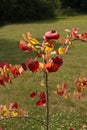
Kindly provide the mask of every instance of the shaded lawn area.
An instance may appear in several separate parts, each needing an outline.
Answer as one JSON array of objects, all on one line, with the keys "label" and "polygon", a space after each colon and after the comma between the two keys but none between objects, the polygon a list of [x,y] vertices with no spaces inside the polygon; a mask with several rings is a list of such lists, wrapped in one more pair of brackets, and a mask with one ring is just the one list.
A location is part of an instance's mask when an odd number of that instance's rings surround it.
[{"label": "shaded lawn area", "polygon": [[28,56],[30,54],[26,53],[23,53],[19,48],[18,50],[18,45],[19,41],[17,41],[9,39],[0,39],[0,62],[7,61],[10,63],[15,64],[20,64],[21,62],[25,62],[25,60]]}]

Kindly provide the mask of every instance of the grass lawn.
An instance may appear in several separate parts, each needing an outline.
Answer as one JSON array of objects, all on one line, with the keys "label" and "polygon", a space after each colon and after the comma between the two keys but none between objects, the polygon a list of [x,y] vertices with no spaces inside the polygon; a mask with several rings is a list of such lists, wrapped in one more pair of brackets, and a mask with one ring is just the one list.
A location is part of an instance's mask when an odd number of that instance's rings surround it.
[{"label": "grass lawn", "polygon": [[[80,99],[78,99],[73,96],[71,99],[67,100],[54,94],[54,92],[56,89],[56,84],[58,83],[62,84],[63,82],[67,82],[69,85],[69,89],[71,92],[74,88],[74,82],[77,77],[86,77],[87,75],[87,42],[78,41],[74,41],[74,43],[70,46],[69,51],[66,55],[63,55],[64,64],[63,65],[58,72],[49,74],[49,85],[50,107],[50,130],[68,130],[71,128],[75,128],[75,130],[80,130],[85,123],[87,126],[87,91],[86,89],[83,95],[85,95]],[[30,32],[40,41],[41,41],[43,36],[46,31],[52,30],[54,29],[58,31],[60,35],[64,38],[66,35],[65,29],[71,29],[74,27],[78,27],[80,33],[87,32],[87,15],[82,15],[84,16],[77,16],[60,18],[55,20],[44,21],[40,21],[29,23],[23,23],[13,24],[2,26],[0,28],[0,62],[5,61],[7,61],[13,64],[19,64],[23,62],[25,62],[26,58],[32,56],[28,53],[25,53],[18,49],[18,44],[20,40],[21,38],[22,40],[22,33]],[[40,82],[43,78],[43,74],[41,72],[35,73],[33,73],[29,71],[27,71],[24,75],[13,80],[12,84],[10,86],[8,83],[6,87],[4,87],[0,86],[0,104],[6,104],[7,106],[12,102],[18,102],[20,108],[22,108],[27,111],[31,117],[39,119],[45,121],[46,112],[45,111],[45,106],[41,107],[37,107],[34,102],[38,100],[38,97],[33,100],[29,97],[29,94],[34,91],[43,91],[44,89],[45,88],[40,86]],[[20,130],[18,129],[25,130],[45,130],[45,127],[44,127],[36,121],[32,119],[26,118],[19,119],[21,118],[17,119],[13,119],[1,120],[0,122],[0,126],[2,126],[4,130]]]}]

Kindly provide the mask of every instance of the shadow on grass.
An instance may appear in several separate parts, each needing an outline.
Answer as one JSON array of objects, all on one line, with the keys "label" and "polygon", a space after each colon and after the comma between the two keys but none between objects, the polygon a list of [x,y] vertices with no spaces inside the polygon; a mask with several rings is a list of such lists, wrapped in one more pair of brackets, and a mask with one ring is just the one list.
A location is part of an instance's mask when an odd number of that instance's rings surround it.
[{"label": "shadow on grass", "polygon": [[70,16],[66,15],[62,15],[58,16],[55,18],[51,18],[47,19],[49,18],[38,20],[31,20],[17,21],[11,21],[13,22],[8,21],[0,22],[0,28],[4,26],[15,24],[30,24],[28,23],[32,24],[30,23],[34,24],[32,23],[36,24],[34,23],[38,24],[43,23],[41,24],[47,23],[45,24],[50,23],[55,23],[59,21],[64,20],[70,17],[74,17],[83,16],[87,15],[87,14],[83,13],[78,14],[80,13],[78,13],[74,15],[68,15]]},{"label": "shadow on grass", "polygon": [[[26,57],[27,59],[30,55],[30,53],[25,52],[21,51],[18,47],[18,43],[19,41],[10,40],[6,39],[0,39],[0,62],[7,61],[11,63],[12,64],[18,64],[22,63],[26,61]],[[33,54],[32,55],[33,57]]]},{"label": "shadow on grass", "polygon": [[67,18],[68,17],[62,16],[61,17],[53,18],[40,20],[31,20],[23,21],[15,22],[17,21],[13,22],[6,22],[0,23],[0,28],[4,26],[15,24],[26,24],[33,23],[31,24],[35,23],[33,24],[37,23],[38,24],[43,23],[41,24],[47,23],[45,24],[50,23],[54,23]]},{"label": "shadow on grass", "polygon": [[53,23],[54,21],[54,23],[67,18],[67,17],[60,16],[62,17],[53,18],[40,20],[32,20],[28,21],[16,22],[17,24],[24,23],[24,24],[31,23],[38,23],[36,24],[43,23]]}]

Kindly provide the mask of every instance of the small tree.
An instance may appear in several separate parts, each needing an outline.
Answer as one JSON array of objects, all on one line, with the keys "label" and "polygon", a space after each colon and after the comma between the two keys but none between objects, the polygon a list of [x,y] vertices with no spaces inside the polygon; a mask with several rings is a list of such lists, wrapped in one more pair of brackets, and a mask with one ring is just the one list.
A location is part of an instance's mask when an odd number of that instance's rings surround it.
[{"label": "small tree", "polygon": [[[79,34],[78,35],[78,30],[79,29],[75,28],[71,30],[67,29],[66,30],[68,33],[67,38],[63,39],[61,39],[63,46],[58,48],[59,49],[55,49],[55,45],[60,36],[57,31],[53,30],[45,33],[43,37],[43,42],[41,43],[33,37],[31,33],[23,34],[23,38],[18,45],[18,46],[22,51],[31,52],[35,51],[35,59],[29,58],[27,59],[26,64],[24,63],[20,64],[22,65],[17,65],[13,66],[7,62],[4,62],[0,63],[0,85],[6,86],[5,85],[5,83],[11,83],[11,79],[20,76],[25,71],[28,69],[34,73],[34,72],[43,71],[43,75],[44,81],[45,91],[40,92],[39,99],[40,100],[36,102],[36,106],[42,106],[46,104],[46,122],[45,124],[39,120],[36,119],[36,121],[38,121],[43,124],[46,128],[46,130],[49,130],[49,91],[48,78],[48,74],[58,71],[59,69],[63,64],[63,60],[61,56],[58,55],[63,54],[64,54],[68,52],[69,45],[71,44],[73,40],[78,40],[87,41],[87,33]],[[7,118],[24,117],[29,117],[26,112],[21,109],[19,109],[18,104],[19,103],[11,103],[8,108],[4,105],[5,106],[1,105],[0,108],[0,118],[3,119]],[[81,98],[84,88],[87,87],[87,78],[78,78],[75,83],[76,90],[74,93],[75,96],[79,98]],[[57,85],[57,90],[54,92],[58,95],[63,96],[67,98],[70,98],[70,95],[67,90],[67,83],[63,83],[62,85]],[[38,93],[35,91],[30,94],[31,99],[32,98],[36,97]],[[70,130],[72,129],[75,130],[72,127]]]}]

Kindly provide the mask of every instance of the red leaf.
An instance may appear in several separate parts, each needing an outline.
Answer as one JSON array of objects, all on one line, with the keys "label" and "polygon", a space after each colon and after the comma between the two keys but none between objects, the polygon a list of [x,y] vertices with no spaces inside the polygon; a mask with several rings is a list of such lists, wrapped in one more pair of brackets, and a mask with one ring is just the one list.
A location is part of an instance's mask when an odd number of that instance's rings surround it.
[{"label": "red leaf", "polygon": [[19,43],[18,46],[21,50],[26,51],[27,51],[31,52],[32,50],[32,48],[28,46],[26,45],[28,44],[25,44]]},{"label": "red leaf", "polygon": [[5,65],[8,66],[9,66],[9,63],[7,62],[2,62],[1,61],[0,66],[2,69]]},{"label": "red leaf", "polygon": [[40,100],[44,102],[45,104],[46,101],[45,92],[40,92]]},{"label": "red leaf", "polygon": [[14,76],[19,76],[20,74],[19,70],[14,66],[10,66],[12,67],[9,67],[9,69]]},{"label": "red leaf", "polygon": [[40,100],[36,102],[36,105],[39,106],[43,106],[46,102],[45,92],[40,92]]},{"label": "red leaf", "polygon": [[38,106],[43,106],[44,104],[44,102],[42,101],[37,101],[36,104]]},{"label": "red leaf", "polygon": [[42,56],[40,52],[36,52],[36,56],[40,58],[42,58]]},{"label": "red leaf", "polygon": [[51,40],[52,39],[57,39],[61,36],[56,32],[58,31],[53,30],[52,31],[46,32],[44,35],[44,40],[47,41]]},{"label": "red leaf", "polygon": [[74,128],[70,128],[69,130],[74,130]]},{"label": "red leaf", "polygon": [[11,110],[14,109],[18,109],[18,103],[14,102],[16,103],[11,103],[9,106],[10,111]]},{"label": "red leaf", "polygon": [[26,71],[27,69],[27,67],[25,63],[22,63],[21,65],[24,70]]},{"label": "red leaf", "polygon": [[30,97],[33,98],[37,96],[37,92],[34,92],[30,94]]},{"label": "red leaf", "polygon": [[5,86],[4,81],[2,77],[0,77],[0,85],[1,85]]},{"label": "red leaf", "polygon": [[65,90],[57,90],[57,94],[61,96],[65,93]]},{"label": "red leaf", "polygon": [[86,32],[82,34],[81,34],[80,38],[82,39],[80,40],[87,41],[87,32]]},{"label": "red leaf", "polygon": [[62,85],[62,89],[65,89],[63,90],[67,89],[68,85],[67,83],[63,83]]},{"label": "red leaf", "polygon": [[58,65],[58,67],[62,66],[63,62],[63,59],[59,56],[56,57],[52,59],[54,63]]},{"label": "red leaf", "polygon": [[59,69],[58,65],[54,63],[51,61],[47,63],[44,65],[44,67],[47,71],[47,72],[51,73],[49,72],[55,72]]},{"label": "red leaf", "polygon": [[29,58],[27,60],[28,68],[33,72],[37,71],[39,68],[39,62],[37,60],[33,60]]},{"label": "red leaf", "polygon": [[3,130],[2,126],[1,128],[0,126],[0,130]]}]

